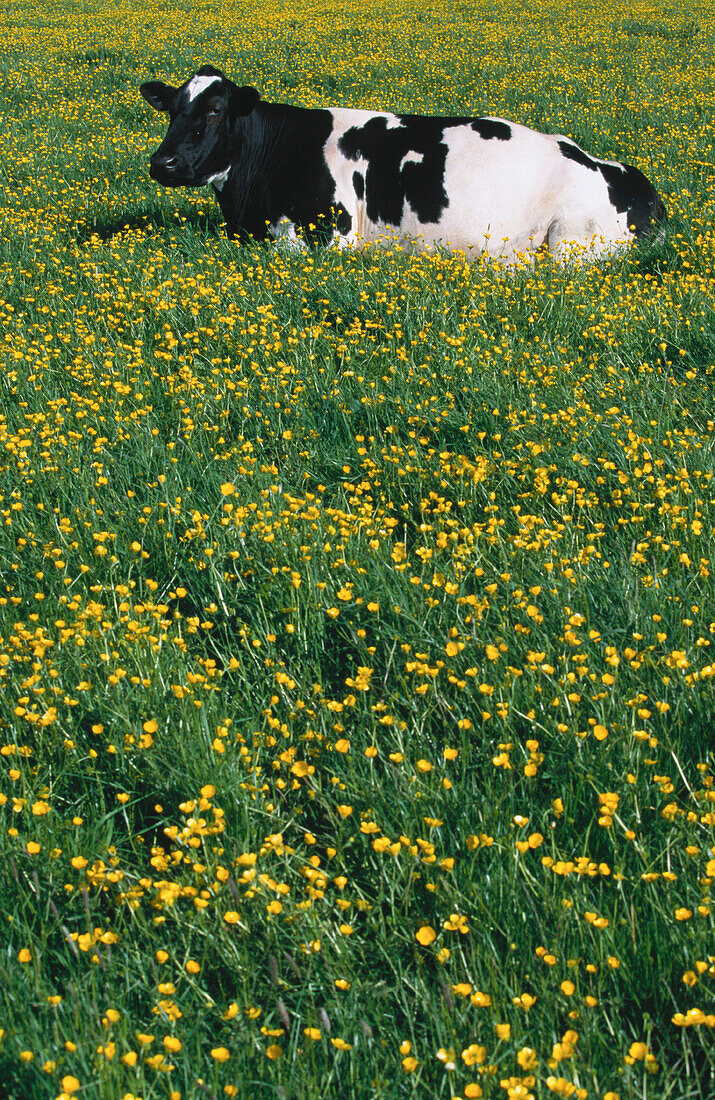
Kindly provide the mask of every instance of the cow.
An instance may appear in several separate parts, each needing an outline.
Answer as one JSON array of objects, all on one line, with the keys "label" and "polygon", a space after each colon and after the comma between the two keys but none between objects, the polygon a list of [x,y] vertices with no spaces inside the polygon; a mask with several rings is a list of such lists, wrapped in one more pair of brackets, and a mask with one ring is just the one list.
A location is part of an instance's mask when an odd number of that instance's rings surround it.
[{"label": "cow", "polygon": [[371,242],[398,240],[409,250],[442,245],[474,257],[483,254],[512,262],[543,247],[562,260],[576,249],[595,257],[614,253],[621,245],[654,231],[662,235],[666,209],[652,183],[635,167],[593,157],[565,136],[544,134],[498,117],[428,116],[338,108],[308,109],[264,101],[254,87],[236,85],[218,69],[206,64],[178,88],[156,80],[141,85],[140,92],[149,105],[169,115],[169,131],[149,162],[151,178],[168,187],[213,185],[230,237],[289,237],[313,244],[335,239],[342,245],[363,246]]}]

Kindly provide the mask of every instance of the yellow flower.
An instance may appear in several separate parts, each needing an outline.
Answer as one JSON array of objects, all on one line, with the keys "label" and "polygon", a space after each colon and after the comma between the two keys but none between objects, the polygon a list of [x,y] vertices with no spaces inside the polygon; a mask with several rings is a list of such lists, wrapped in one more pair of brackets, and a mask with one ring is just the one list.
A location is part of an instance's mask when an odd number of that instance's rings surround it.
[{"label": "yellow flower", "polygon": [[436,938],[436,932],[431,926],[425,925],[416,932],[415,937],[422,946],[429,946]]},{"label": "yellow flower", "polygon": [[165,1036],[163,1040],[163,1044],[167,1051],[171,1053],[178,1053],[182,1048],[181,1040],[174,1036]]},{"label": "yellow flower", "polygon": [[215,1047],[217,1048],[212,1048],[210,1053],[212,1058],[216,1061],[220,1063],[226,1062],[230,1057],[230,1053],[228,1049],[224,1047]]},{"label": "yellow flower", "polygon": [[266,1055],[269,1059],[273,1060],[277,1060],[281,1058],[283,1053],[282,1049],[278,1044],[273,1044],[268,1047],[266,1051]]},{"label": "yellow flower", "polygon": [[534,1048],[524,1047],[517,1054],[517,1062],[523,1070],[531,1070],[537,1067],[538,1061],[538,1057]]}]

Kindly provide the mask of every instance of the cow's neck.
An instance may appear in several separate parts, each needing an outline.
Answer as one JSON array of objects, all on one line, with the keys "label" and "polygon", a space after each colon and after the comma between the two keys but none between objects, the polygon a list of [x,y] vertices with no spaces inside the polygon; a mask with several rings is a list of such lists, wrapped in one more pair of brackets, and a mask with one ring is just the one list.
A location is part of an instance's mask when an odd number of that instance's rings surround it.
[{"label": "cow's neck", "polygon": [[301,221],[300,206],[306,195],[305,180],[312,180],[313,190],[326,169],[323,150],[333,122],[330,113],[261,101],[249,117],[240,121],[240,131],[234,136],[236,159],[230,169],[226,181],[214,184],[217,198],[230,236],[248,232],[257,239],[265,238],[268,224],[276,224],[283,216],[295,221]]}]

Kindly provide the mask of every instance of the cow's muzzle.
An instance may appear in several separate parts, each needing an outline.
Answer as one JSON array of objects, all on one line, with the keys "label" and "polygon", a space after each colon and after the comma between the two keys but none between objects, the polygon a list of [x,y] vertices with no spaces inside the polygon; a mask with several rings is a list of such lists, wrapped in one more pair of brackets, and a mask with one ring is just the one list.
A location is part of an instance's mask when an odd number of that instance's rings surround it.
[{"label": "cow's muzzle", "polygon": [[165,186],[177,186],[191,182],[188,178],[185,165],[181,161],[179,157],[175,155],[154,154],[150,161],[150,174],[153,179]]}]

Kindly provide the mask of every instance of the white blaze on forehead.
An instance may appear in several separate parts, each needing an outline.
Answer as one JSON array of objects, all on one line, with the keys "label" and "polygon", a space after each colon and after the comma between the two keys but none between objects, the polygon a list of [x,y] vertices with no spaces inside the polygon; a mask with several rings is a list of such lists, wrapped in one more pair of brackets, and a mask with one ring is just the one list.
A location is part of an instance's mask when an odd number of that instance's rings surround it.
[{"label": "white blaze on forehead", "polygon": [[219,76],[214,75],[206,76],[195,75],[188,84],[186,90],[189,102],[191,102],[200,94],[213,83],[222,80]]}]

